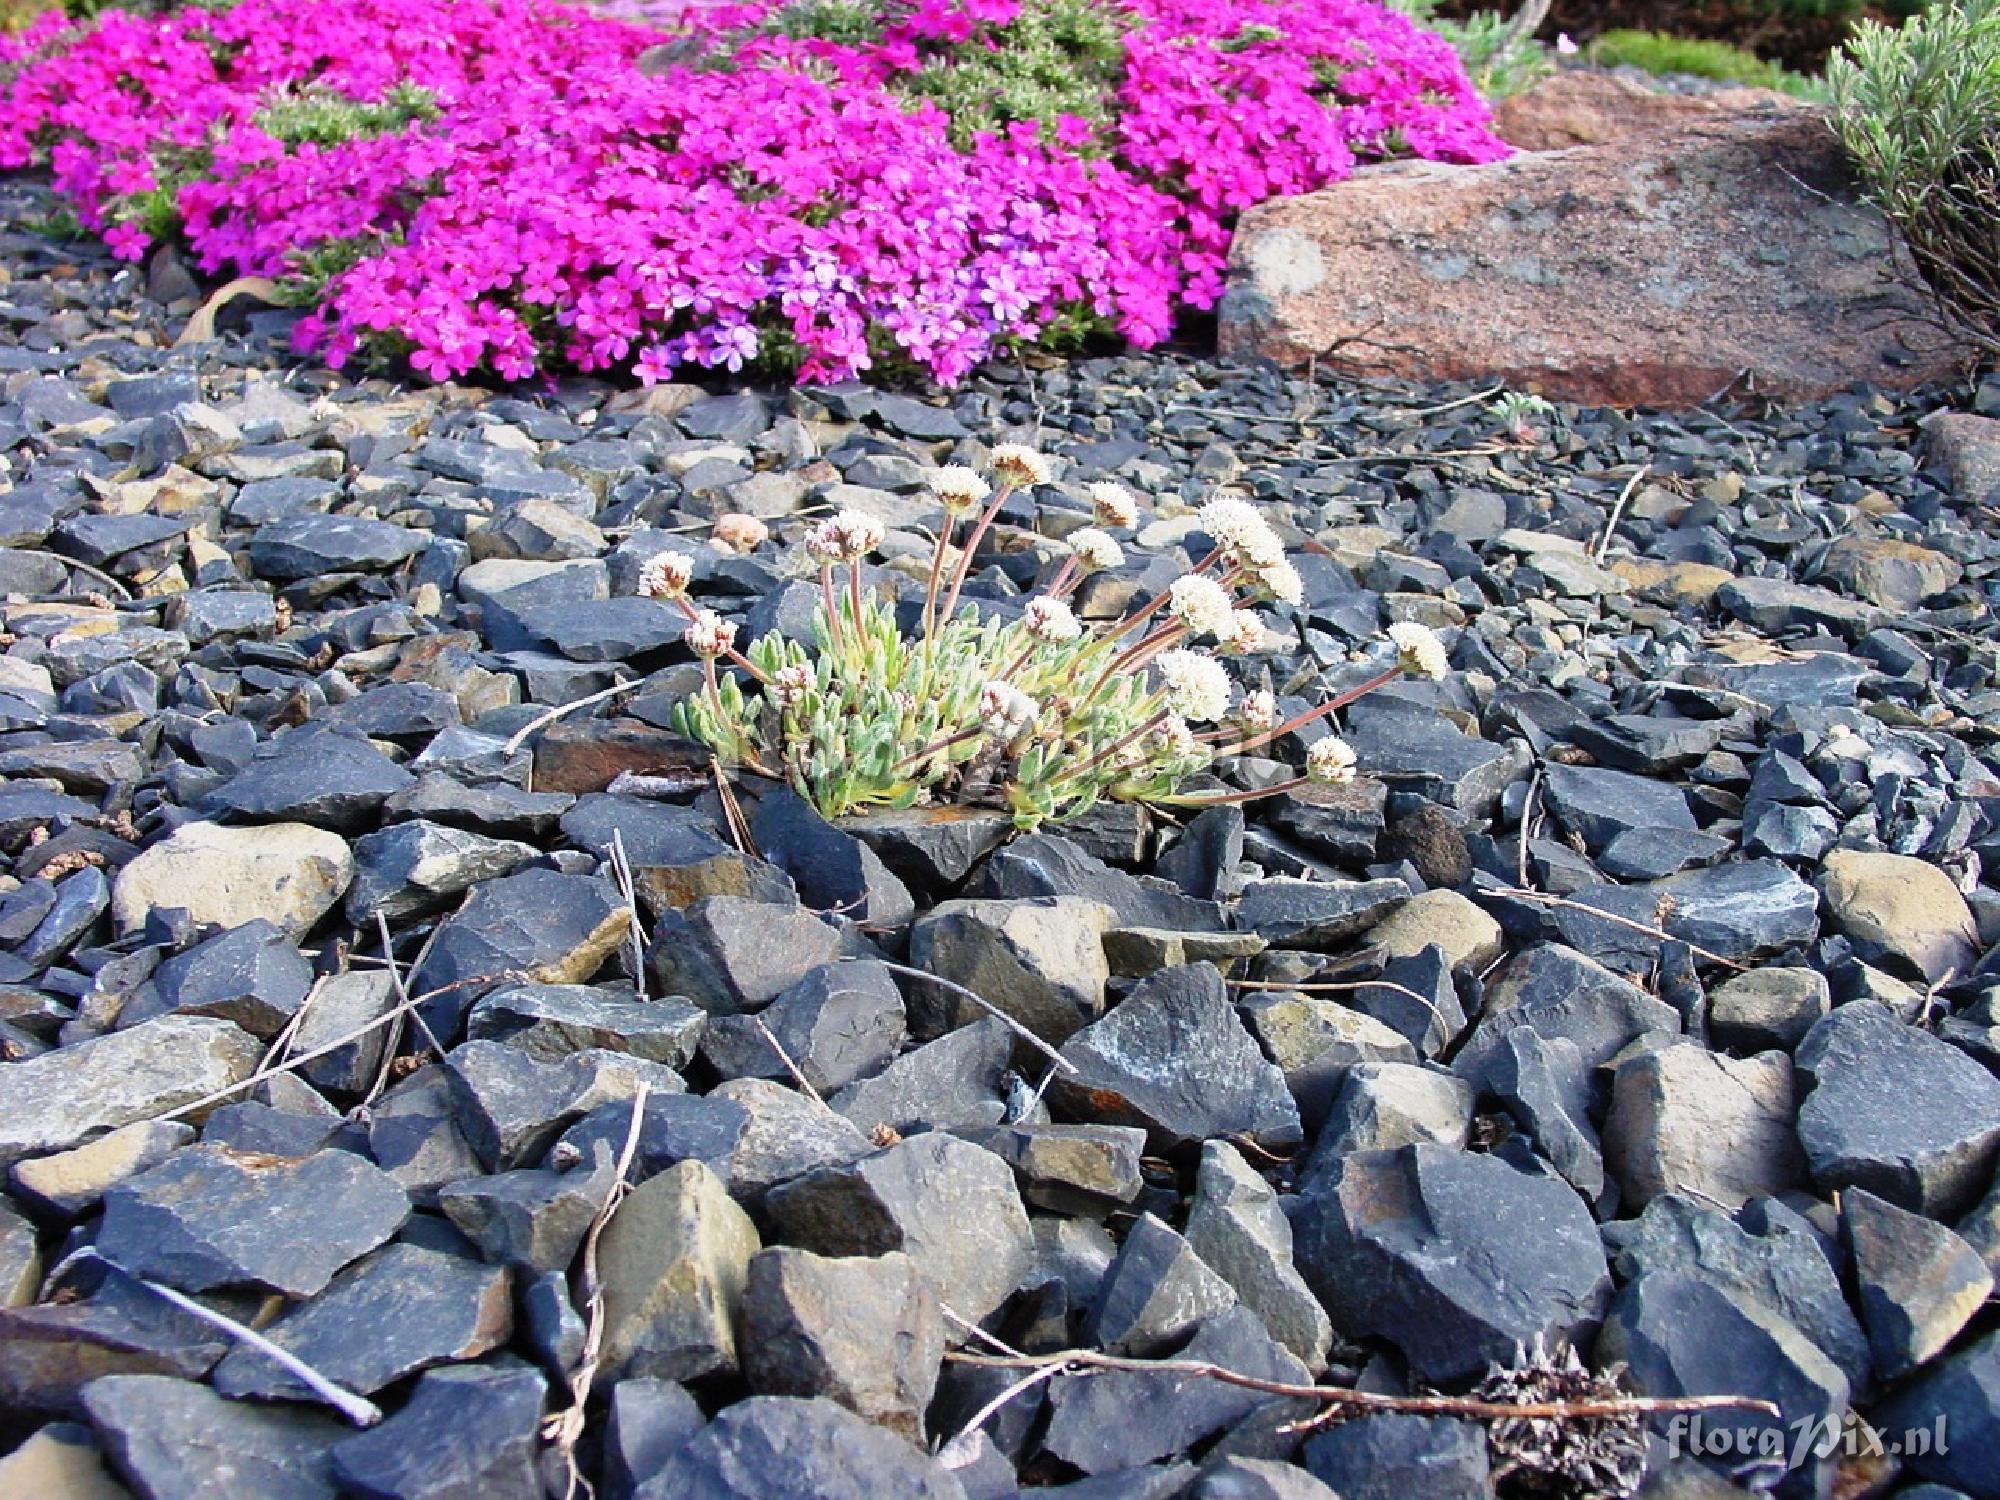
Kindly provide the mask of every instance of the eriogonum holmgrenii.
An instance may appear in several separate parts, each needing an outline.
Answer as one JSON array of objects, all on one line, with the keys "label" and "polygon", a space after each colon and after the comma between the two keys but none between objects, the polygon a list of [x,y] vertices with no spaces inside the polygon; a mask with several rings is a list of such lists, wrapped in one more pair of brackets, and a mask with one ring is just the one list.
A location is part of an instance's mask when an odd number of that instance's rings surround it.
[{"label": "eriogonum holmgrenii", "polygon": [[[1087,625],[1069,599],[1088,578],[1125,566],[1125,549],[1096,526],[1077,530],[1040,590],[1004,613],[958,607],[959,588],[1002,506],[1025,484],[1047,483],[1052,465],[1020,444],[1000,446],[989,475],[944,468],[930,479],[941,515],[916,636],[902,634],[891,601],[862,585],[862,571],[886,535],[876,519],[852,510],[812,523],[801,548],[821,583],[821,600],[808,643],[770,631],[738,656],[728,624],[684,597],[692,559],[668,552],[650,563],[641,584],[674,599],[689,619],[687,642],[704,663],[705,687],[678,706],[681,729],[755,770],[786,778],[826,816],[934,802],[992,803],[1007,808],[1021,828],[1074,815],[1104,798],[1198,806],[1353,779],[1357,758],[1343,741],[1327,735],[1309,746],[1302,775],[1258,790],[1183,792],[1183,783],[1224,757],[1252,753],[1406,671],[1427,675],[1443,658],[1436,637],[1397,627],[1393,662],[1359,686],[1285,719],[1265,688],[1239,693],[1224,660],[1263,650],[1268,624],[1252,600],[1283,593],[1285,563],[1276,534],[1247,501],[1213,501],[1200,516],[1212,548],[1165,588],[1113,621]],[[1118,524],[1128,492],[1100,485],[1089,491],[1097,520]]]}]

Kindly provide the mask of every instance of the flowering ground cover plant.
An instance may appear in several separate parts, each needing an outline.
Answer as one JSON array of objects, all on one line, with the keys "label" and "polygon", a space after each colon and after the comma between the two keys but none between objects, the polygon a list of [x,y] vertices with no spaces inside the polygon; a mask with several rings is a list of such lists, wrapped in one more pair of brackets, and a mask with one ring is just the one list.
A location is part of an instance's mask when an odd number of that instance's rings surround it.
[{"label": "flowering ground cover plant", "polygon": [[[641,578],[643,592],[677,601],[689,620],[686,641],[705,667],[705,687],[675,708],[679,729],[711,746],[728,763],[790,784],[825,816],[934,803],[1003,805],[1023,830],[1078,814],[1102,798],[1196,807],[1273,795],[1311,783],[1351,780],[1357,757],[1337,735],[1310,744],[1304,776],[1254,791],[1182,792],[1184,782],[1219,759],[1255,752],[1408,672],[1438,678],[1447,670],[1443,648],[1429,629],[1407,623],[1389,627],[1394,658],[1366,681],[1320,704],[1282,719],[1269,691],[1238,692],[1220,658],[1256,651],[1266,635],[1258,601],[1299,602],[1302,584],[1276,535],[1245,500],[1215,499],[1198,514],[1213,547],[1157,596],[1101,629],[1086,628],[1069,602],[1085,577],[1123,566],[1123,547],[1108,531],[1135,523],[1136,503],[1118,484],[1092,485],[1096,523],[1068,536],[1069,556],[1014,619],[987,617],[958,601],[973,556],[1012,492],[1049,479],[1047,460],[1031,449],[1003,444],[992,451],[992,483],[970,468],[944,467],[931,480],[946,517],[934,546],[918,633],[905,637],[892,604],[862,585],[862,561],[884,540],[884,526],[865,512],[844,511],[812,527],[804,545],[819,569],[821,595],[810,648],[773,630],[739,652],[734,624],[687,598],[694,560],[673,550],[653,558]],[[951,537],[970,518],[960,547]]]},{"label": "flowering ground cover plant", "polygon": [[680,14],[676,33],[542,0],[241,0],[144,17],[114,9],[80,30],[53,14],[0,46],[0,168],[46,162],[82,220],[129,260],[180,234],[204,270],[279,278],[306,305],[299,340],[337,366],[365,347],[439,380],[480,371],[515,380],[562,363],[587,371],[629,367],[650,383],[684,366],[738,368],[755,359],[828,380],[895,359],[951,384],[1004,343],[1104,328],[1145,346],[1165,338],[1179,309],[1210,307],[1220,294],[1231,222],[1250,203],[1339,180],[1361,159],[1404,151],[1461,162],[1506,154],[1448,44],[1371,0],[762,0]]}]

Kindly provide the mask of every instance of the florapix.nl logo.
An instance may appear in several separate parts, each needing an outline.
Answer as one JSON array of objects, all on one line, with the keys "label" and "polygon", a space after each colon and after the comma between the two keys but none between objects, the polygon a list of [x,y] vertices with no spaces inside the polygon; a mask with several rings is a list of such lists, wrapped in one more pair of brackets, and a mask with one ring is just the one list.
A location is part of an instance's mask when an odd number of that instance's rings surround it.
[{"label": "florapix.nl logo", "polygon": [[1817,1459],[1878,1457],[1907,1458],[1948,1453],[1948,1430],[1942,1413],[1929,1425],[1882,1433],[1860,1419],[1831,1416],[1803,1417],[1787,1423],[1731,1423],[1709,1419],[1700,1413],[1680,1413],[1670,1418],[1663,1436],[1673,1456],[1700,1459],[1737,1472],[1749,1468],[1798,1469]]}]

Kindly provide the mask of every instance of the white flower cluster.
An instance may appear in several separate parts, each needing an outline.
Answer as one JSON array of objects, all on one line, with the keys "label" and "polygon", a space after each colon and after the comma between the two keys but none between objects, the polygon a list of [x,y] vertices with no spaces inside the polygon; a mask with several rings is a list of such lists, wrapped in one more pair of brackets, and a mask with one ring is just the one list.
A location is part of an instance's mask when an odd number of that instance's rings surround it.
[{"label": "white flower cluster", "polygon": [[1067,540],[1084,574],[1113,571],[1123,566],[1125,554],[1119,543],[1105,532],[1096,528],[1083,528],[1071,534]]},{"label": "white flower cluster", "polygon": [[1440,681],[1448,674],[1449,666],[1446,650],[1437,635],[1427,627],[1413,622],[1399,622],[1390,626],[1387,633],[1398,654],[1400,666],[1405,673]]},{"label": "white flower cluster", "polygon": [[1356,753],[1348,743],[1336,736],[1328,736],[1309,745],[1307,753],[1307,778],[1313,781],[1325,783],[1344,783],[1353,781],[1358,760]]},{"label": "white flower cluster", "polygon": [[737,625],[711,610],[702,609],[688,626],[686,640],[689,647],[697,656],[711,660],[728,653],[733,646],[737,630]]},{"label": "white flower cluster", "polygon": [[1229,592],[1214,580],[1206,576],[1190,574],[1177,579],[1169,588],[1168,612],[1187,629],[1192,636],[1222,638],[1233,634],[1235,608]]},{"label": "white flower cluster", "polygon": [[1169,712],[1192,722],[1209,722],[1221,719],[1228,712],[1231,688],[1227,673],[1213,658],[1189,650],[1170,650],[1161,654],[1156,663]]},{"label": "white flower cluster", "polygon": [[1096,481],[1087,486],[1087,492],[1092,499],[1095,519],[1100,526],[1116,528],[1129,528],[1137,524],[1138,508],[1135,498],[1122,486],[1110,481]]},{"label": "white flower cluster", "polygon": [[991,734],[1002,740],[1012,739],[1033,724],[1039,712],[1039,707],[1033,698],[1008,683],[993,681],[985,684],[980,695],[980,715],[982,723]]},{"label": "white flower cluster", "polygon": [[1016,488],[1024,488],[1051,483],[1053,470],[1049,460],[1037,450],[1022,444],[1007,443],[994,446],[990,459],[991,468],[1004,482]]},{"label": "white flower cluster", "polygon": [[1025,627],[1036,640],[1048,644],[1069,642],[1078,639],[1082,633],[1082,627],[1068,603],[1041,595],[1033,599],[1025,606],[1023,620]]},{"label": "white flower cluster", "polygon": [[990,486],[974,469],[960,465],[950,465],[939,468],[929,477],[929,486],[948,514],[955,516],[969,513],[982,504],[990,495]]},{"label": "white flower cluster", "polygon": [[692,580],[695,565],[692,556],[676,551],[666,551],[655,556],[642,565],[637,582],[639,594],[650,598],[675,599],[684,596]]},{"label": "white flower cluster", "polygon": [[805,540],[807,553],[822,564],[841,563],[856,564],[882,543],[887,531],[881,521],[865,512],[849,509],[840,512],[808,530]]}]

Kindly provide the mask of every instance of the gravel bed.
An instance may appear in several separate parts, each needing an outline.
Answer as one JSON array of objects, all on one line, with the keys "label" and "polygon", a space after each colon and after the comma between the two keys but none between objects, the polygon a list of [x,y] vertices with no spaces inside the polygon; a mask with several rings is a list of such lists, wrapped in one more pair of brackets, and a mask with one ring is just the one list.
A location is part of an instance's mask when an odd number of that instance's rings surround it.
[{"label": "gravel bed", "polygon": [[[1970,413],[2000,411],[2000,387],[1666,414],[1500,408],[1492,391],[1305,381],[1171,354],[994,368],[943,398],[860,384],[798,391],[566,383],[527,394],[356,381],[285,358],[283,310],[225,313],[217,341],[174,350],[193,284],[127,267],[29,233],[51,200],[18,178],[0,196],[0,1494],[508,1499],[564,1494],[572,1460],[603,1497],[1307,1497],[2000,1495],[2000,1337],[1988,1305],[2000,1259],[2000,921],[1993,441]],[[1105,618],[1206,550],[1191,510],[1218,493],[1253,497],[1294,548],[1306,596],[1232,672],[1301,706],[1371,675],[1400,620],[1447,639],[1450,676],[1394,683],[1343,714],[1361,778],[1177,819],[1122,805],[1025,835],[996,813],[879,815],[829,827],[787,790],[739,781],[740,829],[669,712],[700,677],[670,606],[638,595],[640,568],[668,545],[696,554],[695,595],[756,634],[802,631],[816,595],[799,544],[807,517],[850,506],[881,518],[880,586],[920,593],[935,512],[923,476],[1007,440],[1036,443],[1061,472],[1010,508],[966,594],[1004,611],[1089,513],[1084,484],[1112,477],[1146,498],[1124,573],[1094,580],[1080,607]],[[1301,1428],[1318,1404],[1187,1374],[975,1363],[1073,1349],[1206,1361],[1266,1383],[1539,1400],[1606,1393],[1753,1396],[1777,1409],[1532,1423],[1386,1410]],[[248,1324],[344,1394],[345,1411],[195,1309]],[[1286,779],[1318,725],[1221,774],[1243,788]],[[549,710],[624,682],[618,699],[554,719]],[[582,1395],[580,1440],[544,1427]],[[1903,1453],[1832,1438],[1865,1423]]]}]

